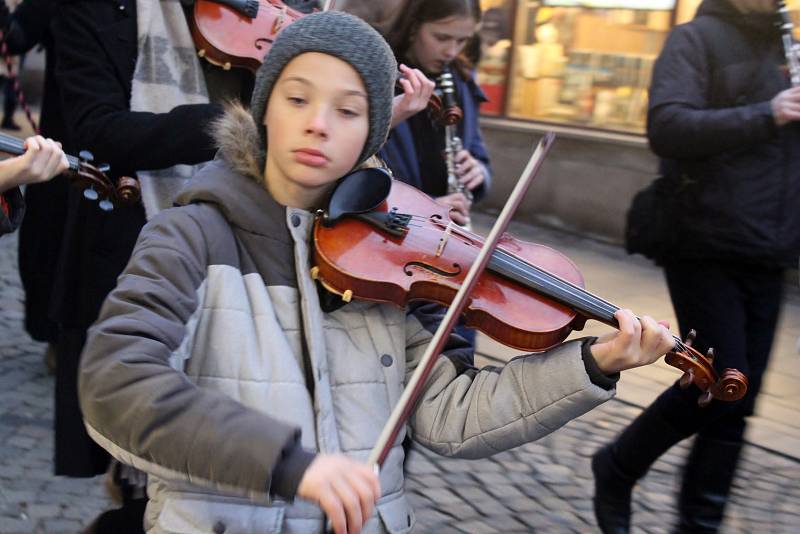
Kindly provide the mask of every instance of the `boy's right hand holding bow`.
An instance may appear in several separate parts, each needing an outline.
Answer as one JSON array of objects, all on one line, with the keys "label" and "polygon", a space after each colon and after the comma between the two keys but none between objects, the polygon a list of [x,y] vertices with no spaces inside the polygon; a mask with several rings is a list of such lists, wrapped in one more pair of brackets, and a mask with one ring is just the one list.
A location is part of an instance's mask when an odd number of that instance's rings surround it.
[{"label": "boy's right hand holding bow", "polygon": [[298,487],[297,496],[316,503],[320,506],[331,524],[336,534],[358,534],[366,522],[372,515],[374,506],[381,494],[379,479],[371,467],[340,454],[320,454],[313,461],[305,472]]}]

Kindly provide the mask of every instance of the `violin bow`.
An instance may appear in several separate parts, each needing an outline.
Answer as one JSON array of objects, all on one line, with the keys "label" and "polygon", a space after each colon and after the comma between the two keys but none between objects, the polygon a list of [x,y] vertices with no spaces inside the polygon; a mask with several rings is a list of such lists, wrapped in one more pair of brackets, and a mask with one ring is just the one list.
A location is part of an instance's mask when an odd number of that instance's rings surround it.
[{"label": "violin bow", "polygon": [[422,391],[423,386],[466,304],[468,295],[472,293],[481,273],[485,270],[492,253],[533,180],[537,175],[546,156],[556,136],[553,132],[548,132],[541,140],[536,148],[479,253],[469,270],[462,285],[456,294],[419,364],[390,416],[368,458],[368,464],[379,469],[387,457],[396,438],[413,410]]}]

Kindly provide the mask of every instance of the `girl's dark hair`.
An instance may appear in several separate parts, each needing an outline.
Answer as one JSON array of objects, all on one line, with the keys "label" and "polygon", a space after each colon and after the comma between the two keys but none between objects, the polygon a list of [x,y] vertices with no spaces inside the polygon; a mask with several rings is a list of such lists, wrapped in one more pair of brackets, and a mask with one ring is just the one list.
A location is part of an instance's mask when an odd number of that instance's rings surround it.
[{"label": "girl's dark hair", "polygon": [[[410,0],[406,7],[386,34],[386,39],[394,52],[398,62],[405,61],[407,52],[410,46],[412,37],[423,23],[437,21],[456,16],[471,16],[477,24],[481,19],[481,9],[479,0]],[[474,63],[462,52],[456,59],[453,66],[463,77],[468,78],[470,70],[474,67]],[[471,43],[477,39],[477,32],[466,45],[464,50],[472,50]]]}]

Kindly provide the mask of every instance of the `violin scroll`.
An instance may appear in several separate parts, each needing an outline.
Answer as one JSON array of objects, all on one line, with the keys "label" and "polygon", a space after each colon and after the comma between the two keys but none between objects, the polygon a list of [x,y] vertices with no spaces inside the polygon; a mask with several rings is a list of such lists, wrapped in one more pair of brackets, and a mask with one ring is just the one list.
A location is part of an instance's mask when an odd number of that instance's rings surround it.
[{"label": "violin scroll", "polygon": [[680,387],[686,388],[693,384],[703,391],[697,402],[702,407],[706,406],[714,399],[726,401],[735,401],[740,399],[746,394],[748,385],[747,377],[738,370],[728,368],[719,376],[713,367],[714,349],[709,349],[705,356],[691,346],[696,335],[693,329],[685,341],[677,343],[675,349],[667,354],[665,358],[666,363],[685,372],[679,382]]},{"label": "violin scroll", "polygon": [[124,205],[130,205],[138,203],[141,198],[141,192],[139,182],[135,178],[124,176],[118,179],[116,190],[116,195]]},{"label": "violin scroll", "polygon": [[84,197],[90,200],[100,200],[98,206],[105,211],[113,210],[114,206],[136,204],[141,198],[139,183],[134,178],[126,177],[121,177],[116,184],[105,173],[110,169],[106,163],[96,166],[92,164],[94,158],[90,151],[80,151],[78,159],[70,158],[70,168],[67,172],[69,179],[77,186],[82,188]]}]

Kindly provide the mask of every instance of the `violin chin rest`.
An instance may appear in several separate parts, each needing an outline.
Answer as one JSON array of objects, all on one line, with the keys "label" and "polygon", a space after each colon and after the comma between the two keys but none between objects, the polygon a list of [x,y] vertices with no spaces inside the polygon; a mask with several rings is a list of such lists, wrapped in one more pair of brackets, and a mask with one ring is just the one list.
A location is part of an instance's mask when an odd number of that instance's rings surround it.
[{"label": "violin chin rest", "polygon": [[376,168],[357,169],[340,179],[330,198],[327,209],[323,217],[323,225],[332,226],[345,216],[370,212],[379,206],[389,195],[391,189],[392,179],[389,173],[382,169]]}]

